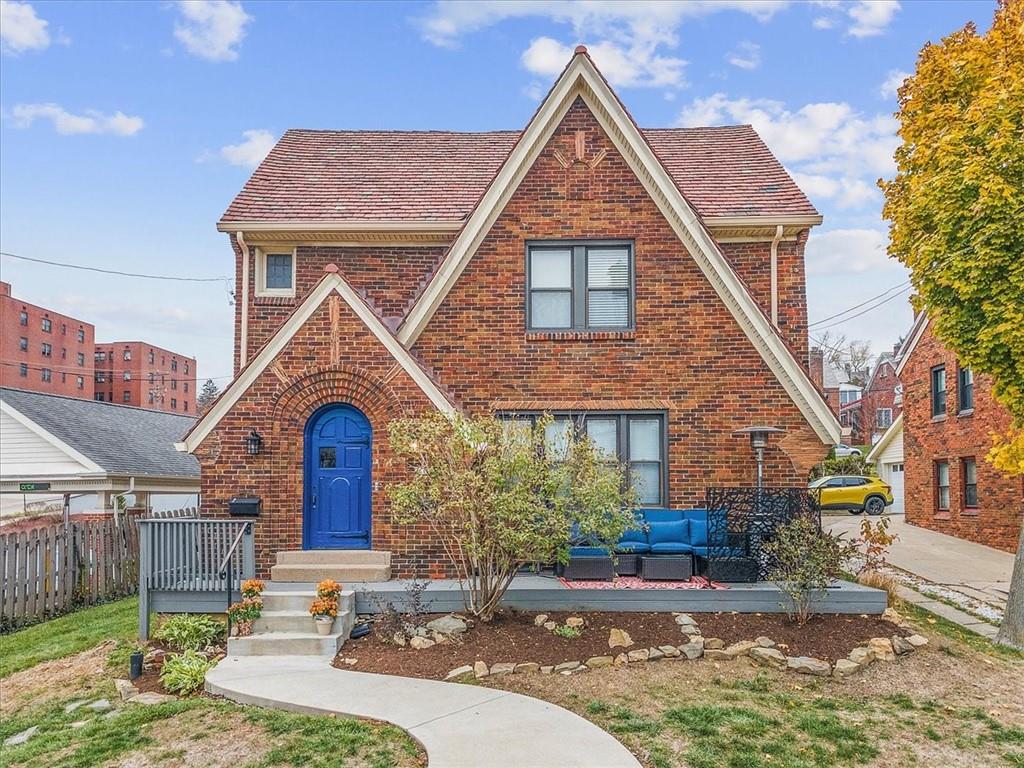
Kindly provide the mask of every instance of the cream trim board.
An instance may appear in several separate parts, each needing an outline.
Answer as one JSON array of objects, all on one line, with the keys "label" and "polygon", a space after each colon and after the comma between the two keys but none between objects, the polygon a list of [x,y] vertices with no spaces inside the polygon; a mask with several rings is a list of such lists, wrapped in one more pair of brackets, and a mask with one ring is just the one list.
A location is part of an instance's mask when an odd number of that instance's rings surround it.
[{"label": "cream trim board", "polygon": [[371,219],[320,221],[306,219],[294,221],[224,221],[217,223],[217,230],[221,232],[232,232],[240,230],[246,232],[275,231],[310,231],[333,232],[359,231],[368,232],[451,232],[459,229],[464,223],[460,220],[375,220]]},{"label": "cream trim board", "polygon": [[336,291],[421,389],[431,402],[443,413],[451,416],[456,410],[454,406],[427,375],[379,318],[338,274],[331,274],[322,279],[285,323],[281,325],[271,339],[236,377],[211,409],[194,426],[182,442],[175,444],[176,450],[193,453],[263,372],[284,349],[288,343],[323,303],[330,294]]},{"label": "cream trim board", "polygon": [[65,454],[71,459],[83,465],[87,471],[95,473],[105,473],[105,469],[34,421],[17,410],[7,402],[0,400],[0,410],[44,440]]},{"label": "cream trim board", "polygon": [[867,461],[876,461],[880,455],[892,441],[898,433],[902,431],[903,427],[903,413],[901,413],[892,423],[888,429],[883,434],[876,444],[871,448],[865,459]]},{"label": "cream trim board", "polygon": [[807,216],[780,216],[771,214],[762,216],[727,216],[705,217],[704,222],[709,228],[744,227],[770,228],[773,232],[777,225],[782,225],[787,228],[794,227],[809,227],[820,225],[824,219],[821,215]]},{"label": "cream trim board", "polygon": [[924,333],[931,319],[923,311],[915,321],[914,326],[912,326],[910,338],[904,348],[900,350],[899,360],[895,366],[895,376],[900,377],[906,364],[916,347]]},{"label": "cream trim board", "polygon": [[631,119],[586,55],[576,55],[535,115],[449,251],[441,267],[399,329],[398,337],[407,348],[412,346],[468,264],[479,245],[578,95],[582,97],[727,307],[823,443],[832,444],[840,441],[840,427],[833,413],[744,286],[693,209],[687,203]]},{"label": "cream trim board", "polygon": [[[255,297],[294,297],[296,293],[297,263],[298,259],[297,247],[291,245],[278,248],[272,245],[261,245],[256,247],[255,266]],[[291,255],[291,287],[287,289],[273,288],[266,288],[266,261],[268,255]]]}]

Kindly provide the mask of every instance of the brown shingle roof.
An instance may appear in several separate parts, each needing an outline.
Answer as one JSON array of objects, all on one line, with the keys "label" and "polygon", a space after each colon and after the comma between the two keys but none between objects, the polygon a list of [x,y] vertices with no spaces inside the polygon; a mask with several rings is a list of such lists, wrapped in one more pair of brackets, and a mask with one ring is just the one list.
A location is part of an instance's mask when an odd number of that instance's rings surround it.
[{"label": "brown shingle roof", "polygon": [[[221,218],[231,222],[274,221],[405,220],[409,221],[460,220],[467,217],[521,134],[517,131],[474,133],[399,131],[330,131],[295,129],[286,132],[259,166]],[[816,215],[817,211],[749,125],[706,128],[679,128],[644,130],[645,136],[688,200],[702,216]]]}]

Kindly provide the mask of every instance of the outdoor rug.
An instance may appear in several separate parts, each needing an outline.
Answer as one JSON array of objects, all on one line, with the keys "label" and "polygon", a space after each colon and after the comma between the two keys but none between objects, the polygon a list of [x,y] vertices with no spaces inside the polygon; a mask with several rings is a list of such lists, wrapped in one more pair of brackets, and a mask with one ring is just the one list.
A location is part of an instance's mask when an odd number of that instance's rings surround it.
[{"label": "outdoor rug", "polygon": [[685,589],[729,589],[726,585],[711,581],[701,576],[693,576],[690,581],[674,581],[644,580],[635,576],[617,576],[611,581],[567,580],[561,577],[558,578],[567,589],[634,590]]}]

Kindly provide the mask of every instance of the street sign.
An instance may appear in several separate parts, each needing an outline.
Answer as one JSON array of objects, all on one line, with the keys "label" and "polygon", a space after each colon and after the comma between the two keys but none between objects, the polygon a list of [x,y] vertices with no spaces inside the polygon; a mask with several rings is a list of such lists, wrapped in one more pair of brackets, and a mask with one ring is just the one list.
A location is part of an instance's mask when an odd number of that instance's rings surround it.
[{"label": "street sign", "polygon": [[51,484],[48,482],[27,482],[19,484],[19,492],[43,491],[50,490]]}]

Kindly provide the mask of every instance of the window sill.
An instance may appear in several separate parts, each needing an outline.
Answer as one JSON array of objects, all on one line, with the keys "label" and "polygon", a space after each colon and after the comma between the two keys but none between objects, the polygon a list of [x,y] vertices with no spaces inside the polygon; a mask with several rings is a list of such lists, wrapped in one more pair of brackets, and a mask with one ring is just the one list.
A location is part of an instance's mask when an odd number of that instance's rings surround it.
[{"label": "window sill", "polygon": [[979,507],[965,507],[961,512],[961,516],[974,517],[978,516],[979,512]]},{"label": "window sill", "polygon": [[974,412],[973,408],[957,412],[957,417],[960,418],[969,417],[973,416]]},{"label": "window sill", "polygon": [[941,414],[939,415],[933,415],[931,419],[933,423],[934,422],[943,422],[947,420],[947,414]]},{"label": "window sill", "polygon": [[936,510],[934,515],[934,519],[939,520],[951,520],[951,512],[947,509],[942,510]]},{"label": "window sill", "polygon": [[253,302],[253,306],[293,306],[295,303],[295,296],[255,296]]},{"label": "window sill", "polygon": [[575,341],[636,340],[636,330],[619,331],[564,330],[566,331],[526,331],[526,341]]}]

